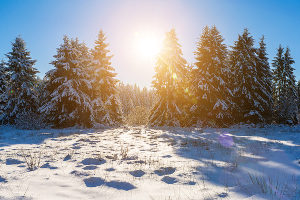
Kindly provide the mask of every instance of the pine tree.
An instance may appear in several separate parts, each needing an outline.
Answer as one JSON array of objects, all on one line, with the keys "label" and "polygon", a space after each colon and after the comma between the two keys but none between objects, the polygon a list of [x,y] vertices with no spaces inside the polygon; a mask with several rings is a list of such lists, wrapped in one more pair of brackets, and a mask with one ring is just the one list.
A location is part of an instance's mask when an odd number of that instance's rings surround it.
[{"label": "pine tree", "polygon": [[57,54],[54,56],[55,60],[51,63],[55,68],[46,73],[46,78],[45,89],[48,94],[45,104],[41,107],[41,111],[47,115],[48,122],[57,127],[68,127],[78,125],[89,127],[94,123],[93,108],[91,100],[91,78],[89,73],[91,62],[89,51],[85,44],[78,41],[78,39],[69,39],[66,35],[63,40],[64,41],[57,50]]},{"label": "pine tree", "polygon": [[299,122],[297,117],[298,111],[297,101],[298,103],[298,97],[296,87],[296,82],[295,77],[293,73],[294,69],[291,65],[295,63],[291,56],[289,48],[288,47],[283,55],[284,49],[280,46],[279,46],[277,54],[272,63],[274,70],[273,68],[274,94],[274,101],[275,119],[277,123],[290,124],[295,124]]},{"label": "pine tree", "polygon": [[279,117],[280,113],[280,103],[281,105],[280,99],[283,94],[283,82],[284,64],[284,52],[283,54],[284,49],[280,45],[277,51],[276,57],[274,58],[272,63],[273,69],[273,97],[274,103],[273,107],[274,113],[274,118],[276,122],[280,123]]},{"label": "pine tree", "polygon": [[93,68],[94,73],[93,94],[94,95],[93,100],[95,107],[96,112],[96,116],[100,119],[99,122],[110,126],[115,125],[119,125],[122,121],[122,114],[120,108],[120,103],[117,97],[117,90],[116,85],[119,81],[115,78],[116,76],[115,69],[111,66],[111,62],[110,60],[112,56],[108,54],[111,52],[107,49],[108,45],[105,41],[106,38],[102,30],[98,33],[98,38],[95,42],[95,46],[93,50],[92,49],[92,54],[94,62]]},{"label": "pine tree", "polygon": [[228,86],[227,79],[230,70],[227,64],[227,47],[223,42],[224,40],[215,26],[211,28],[206,26],[203,30],[203,33],[197,45],[197,49],[195,53],[196,57],[195,69],[193,71],[193,92],[196,97],[196,102],[192,108],[193,124],[200,120],[206,124],[211,124],[221,126],[229,123],[231,117],[230,110],[232,103],[231,92]]},{"label": "pine tree", "polygon": [[121,104],[122,109],[122,113],[125,118],[129,114],[137,107],[143,107],[148,110],[151,110],[156,103],[157,101],[157,97],[154,90],[152,89],[148,89],[145,87],[141,90],[138,86],[134,85],[130,85],[128,84],[126,85],[122,83],[119,83],[117,89],[118,87],[118,94]]},{"label": "pine tree", "polygon": [[8,78],[7,73],[7,69],[5,65],[5,63],[6,62],[2,61],[0,63],[0,115],[2,115],[3,111],[3,109],[6,103],[5,102],[4,98],[6,90]]},{"label": "pine tree", "polygon": [[298,113],[300,110],[300,80],[298,80],[297,85],[297,89],[298,103]]},{"label": "pine tree", "polygon": [[36,83],[36,74],[39,72],[32,66],[35,64],[36,60],[31,59],[30,52],[26,49],[26,45],[24,41],[21,37],[17,37],[12,45],[12,51],[6,54],[8,60],[6,64],[7,66],[8,79],[7,86],[4,96],[4,100],[7,102],[3,109],[4,111],[1,118],[4,123],[15,124],[17,119],[24,115],[36,114],[38,109],[38,101],[34,87]]},{"label": "pine tree", "polygon": [[260,95],[260,83],[257,78],[258,78],[257,59],[256,53],[257,51],[254,47],[254,41],[252,37],[249,33],[247,29],[245,29],[242,35],[239,35],[238,40],[235,42],[231,52],[230,51],[229,63],[233,73],[232,80],[231,90],[233,93],[234,98],[233,98],[235,106],[232,112],[236,121],[236,122],[255,123],[260,123],[265,121],[263,115],[264,109],[260,102],[262,98]]},{"label": "pine tree", "polygon": [[163,45],[163,47],[158,57],[155,69],[156,73],[154,77],[153,86],[156,90],[159,99],[158,102],[151,111],[149,124],[152,126],[183,126],[187,125],[186,118],[188,102],[187,93],[188,93],[187,74],[188,70],[187,69],[186,60],[182,56],[181,46],[179,45],[177,37],[174,28],[171,31],[167,33]]},{"label": "pine tree", "polygon": [[264,41],[264,36],[260,39],[259,47],[257,50],[257,60],[256,64],[257,72],[257,80],[259,83],[259,87],[257,88],[257,92],[261,98],[256,99],[262,107],[264,109],[261,111],[262,119],[263,117],[263,122],[267,123],[271,123],[272,121],[272,107],[273,103],[272,92],[272,73],[270,68],[266,51],[266,45]]},{"label": "pine tree", "polygon": [[286,84],[287,96],[285,96],[289,98],[287,99],[286,112],[286,118],[289,120],[286,122],[296,124],[299,122],[297,114],[298,114],[298,105],[297,107],[298,97],[296,87],[296,82],[294,72],[295,69],[292,66],[295,62],[291,56],[290,54],[290,50],[291,49],[287,48],[285,54],[285,67],[287,78]]},{"label": "pine tree", "polygon": [[125,85],[124,83],[120,82],[118,85],[118,94],[120,101],[121,105],[122,113],[124,116],[128,115],[133,108],[134,106],[133,99],[133,92],[131,86],[129,84]]}]

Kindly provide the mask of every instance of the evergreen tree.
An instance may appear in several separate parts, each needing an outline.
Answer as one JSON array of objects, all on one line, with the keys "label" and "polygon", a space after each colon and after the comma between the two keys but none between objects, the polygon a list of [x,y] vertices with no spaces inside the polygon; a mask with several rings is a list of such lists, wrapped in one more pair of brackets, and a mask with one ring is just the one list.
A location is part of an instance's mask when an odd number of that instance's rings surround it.
[{"label": "evergreen tree", "polygon": [[124,83],[120,82],[118,85],[118,94],[121,104],[122,113],[124,116],[128,115],[133,108],[134,107],[133,98],[133,92],[132,88],[129,84],[125,85]]},{"label": "evergreen tree", "polygon": [[56,127],[67,127],[77,125],[90,126],[94,123],[93,108],[91,100],[91,90],[92,88],[90,79],[91,79],[89,71],[90,71],[91,60],[89,51],[85,44],[78,41],[78,39],[69,39],[66,35],[63,40],[64,41],[57,50],[57,54],[54,56],[55,60],[51,63],[55,68],[46,73],[46,78],[45,89],[48,95],[46,99],[45,104],[41,107],[41,111],[45,113],[47,116],[48,121]]},{"label": "evergreen tree", "polygon": [[254,41],[252,37],[249,33],[247,29],[245,29],[242,35],[239,35],[238,40],[235,42],[231,52],[230,51],[229,63],[233,73],[232,80],[231,90],[233,93],[233,99],[235,106],[232,112],[236,121],[236,122],[255,123],[260,123],[265,121],[263,114],[264,110],[263,106],[260,101],[263,99],[260,94],[260,83],[258,79],[258,75],[257,57],[256,53],[257,51],[254,47]]},{"label": "evergreen tree", "polygon": [[193,92],[196,97],[196,102],[192,108],[193,123],[195,123],[199,120],[206,123],[221,126],[228,124],[231,117],[230,108],[232,105],[231,91],[228,87],[228,76],[230,71],[227,62],[227,50],[226,46],[223,42],[224,40],[215,26],[211,28],[206,26],[197,45],[197,49],[195,53],[196,59],[195,68],[192,73],[193,77]]},{"label": "evergreen tree", "polygon": [[273,74],[274,88],[273,95],[274,93],[274,101],[275,119],[278,123],[291,124],[295,124],[299,122],[297,117],[298,111],[297,101],[298,103],[298,97],[296,87],[296,82],[295,77],[293,73],[294,69],[291,64],[294,64],[294,60],[291,57],[289,48],[287,48],[285,54],[283,47],[279,46],[277,54],[274,59],[272,64],[274,68]]},{"label": "evergreen tree", "polygon": [[186,60],[182,56],[181,46],[179,45],[177,37],[174,28],[171,31],[167,33],[163,45],[163,47],[158,57],[155,69],[156,73],[154,77],[153,86],[156,90],[159,99],[158,102],[151,111],[149,124],[152,126],[184,126],[187,124],[186,120],[187,108],[188,104],[187,91],[188,93],[187,74],[188,70],[187,69]]},{"label": "evergreen tree", "polygon": [[38,109],[38,101],[36,93],[34,87],[36,83],[36,74],[39,72],[32,66],[35,64],[36,60],[31,59],[30,52],[26,49],[26,45],[24,41],[21,37],[17,37],[12,45],[12,51],[6,54],[8,60],[6,64],[7,66],[8,79],[7,86],[4,96],[4,101],[7,102],[3,109],[4,113],[3,113],[1,118],[4,123],[15,124],[17,119],[24,115],[36,114]]},{"label": "evergreen tree", "polygon": [[114,77],[116,76],[115,69],[111,66],[111,62],[110,60],[112,56],[107,54],[111,51],[107,50],[108,44],[105,42],[106,38],[104,34],[101,30],[98,35],[98,39],[95,42],[95,46],[93,50],[92,49],[92,54],[94,62],[93,68],[94,73],[93,92],[93,103],[94,101],[96,115],[100,122],[107,125],[119,125],[122,121],[122,114],[120,109],[120,105],[119,101],[117,97],[117,90],[116,85],[119,81]]},{"label": "evergreen tree", "polygon": [[4,61],[1,61],[0,64],[0,116],[3,112],[3,109],[5,105],[5,101],[4,98],[6,90],[8,78],[7,73],[7,71]]},{"label": "evergreen tree", "polygon": [[298,102],[298,113],[300,110],[300,80],[298,80],[297,84],[297,88]]},{"label": "evergreen tree", "polygon": [[280,99],[283,94],[283,82],[284,64],[284,50],[280,45],[277,51],[276,57],[274,58],[272,63],[273,69],[273,97],[274,103],[273,107],[274,113],[274,118],[276,122],[281,123],[279,122],[280,106],[281,108],[280,103],[281,105]]},{"label": "evergreen tree", "polygon": [[126,85],[122,83],[118,83],[118,94],[121,104],[123,116],[125,117],[137,107],[143,107],[149,110],[151,110],[156,103],[157,101],[157,97],[154,90],[152,89],[148,89],[145,87],[141,90],[138,86],[134,85],[130,85],[128,84]]},{"label": "evergreen tree", "polygon": [[295,69],[292,66],[295,62],[291,56],[290,54],[290,50],[291,49],[287,48],[284,57],[285,55],[285,69],[287,78],[286,83],[286,98],[287,96],[286,105],[286,110],[285,115],[288,123],[290,123],[297,124],[298,122],[298,115],[297,117],[298,111],[298,105],[297,107],[298,97],[296,87],[296,82],[294,72]]},{"label": "evergreen tree", "polygon": [[270,68],[266,51],[266,45],[264,41],[264,36],[260,39],[259,47],[257,50],[257,60],[256,64],[257,72],[257,80],[259,83],[259,87],[257,88],[257,92],[261,98],[256,99],[262,107],[264,109],[261,111],[262,119],[263,117],[263,122],[270,123],[272,122],[272,107],[273,103],[272,92],[272,73]]}]

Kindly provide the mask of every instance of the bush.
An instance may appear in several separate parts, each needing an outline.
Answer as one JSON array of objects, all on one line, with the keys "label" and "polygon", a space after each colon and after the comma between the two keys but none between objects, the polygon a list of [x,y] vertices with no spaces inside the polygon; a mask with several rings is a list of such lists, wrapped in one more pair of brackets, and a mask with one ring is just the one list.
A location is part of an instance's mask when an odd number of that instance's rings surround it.
[{"label": "bush", "polygon": [[41,159],[42,155],[42,152],[41,151],[37,152],[28,151],[22,150],[21,152],[21,156],[22,156],[26,164],[28,170],[33,171],[39,168],[40,168]]}]

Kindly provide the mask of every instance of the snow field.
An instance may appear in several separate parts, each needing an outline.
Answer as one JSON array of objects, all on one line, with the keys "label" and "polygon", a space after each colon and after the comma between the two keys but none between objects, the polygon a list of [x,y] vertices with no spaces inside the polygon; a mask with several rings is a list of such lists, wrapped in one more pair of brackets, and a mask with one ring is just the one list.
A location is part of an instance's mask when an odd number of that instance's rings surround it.
[{"label": "snow field", "polygon": [[297,199],[300,195],[300,141],[299,137],[300,127],[285,127],[271,126],[267,128],[254,128],[244,126],[225,129],[170,128],[154,129],[142,127],[127,127],[92,130],[93,129],[71,129],[27,131],[4,127],[0,128],[0,199],[250,199]]}]

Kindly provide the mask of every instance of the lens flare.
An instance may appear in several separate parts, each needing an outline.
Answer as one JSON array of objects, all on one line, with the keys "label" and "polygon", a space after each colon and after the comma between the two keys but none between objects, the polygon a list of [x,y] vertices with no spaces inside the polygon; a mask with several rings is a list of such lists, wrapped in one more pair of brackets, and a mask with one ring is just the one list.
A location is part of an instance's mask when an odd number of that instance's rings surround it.
[{"label": "lens flare", "polygon": [[219,142],[222,146],[223,146],[228,148],[233,146],[234,144],[233,138],[229,135],[231,134],[227,132],[222,133],[218,138]]}]

